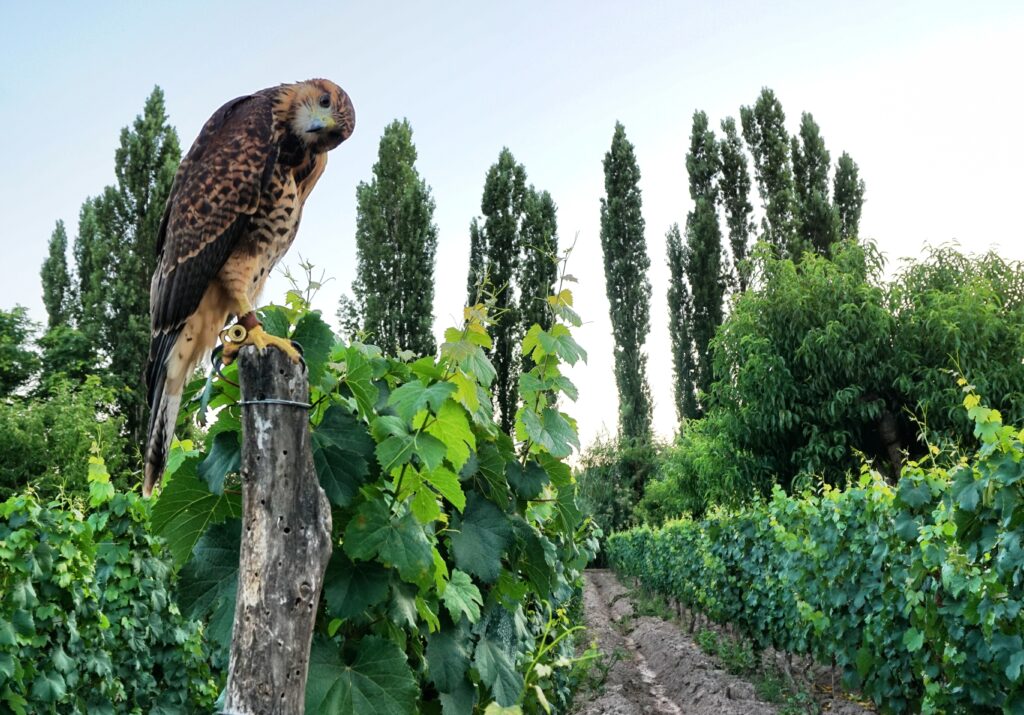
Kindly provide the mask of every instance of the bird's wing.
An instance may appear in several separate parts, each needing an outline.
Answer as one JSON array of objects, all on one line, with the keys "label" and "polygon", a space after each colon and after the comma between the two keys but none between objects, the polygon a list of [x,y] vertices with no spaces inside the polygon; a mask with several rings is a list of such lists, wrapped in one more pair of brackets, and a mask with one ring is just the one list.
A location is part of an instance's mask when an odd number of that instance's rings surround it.
[{"label": "bird's wing", "polygon": [[219,272],[251,215],[258,209],[261,193],[269,181],[277,158],[277,147],[272,143],[273,127],[272,101],[264,95],[251,95],[233,100],[219,109],[206,124],[177,172],[157,238],[158,263],[151,287],[151,320],[154,334],[176,329],[195,311],[209,283]]},{"label": "bird's wing", "polygon": [[146,376],[151,408],[162,385],[166,360],[185,321],[196,311],[209,284],[215,278],[246,228],[249,218],[258,209],[261,193],[268,183],[276,163],[278,150],[273,141],[272,100],[262,95],[250,95],[235,99],[221,107],[208,121],[179,167],[168,200],[157,238],[158,263],[152,279],[150,297],[152,338]]}]

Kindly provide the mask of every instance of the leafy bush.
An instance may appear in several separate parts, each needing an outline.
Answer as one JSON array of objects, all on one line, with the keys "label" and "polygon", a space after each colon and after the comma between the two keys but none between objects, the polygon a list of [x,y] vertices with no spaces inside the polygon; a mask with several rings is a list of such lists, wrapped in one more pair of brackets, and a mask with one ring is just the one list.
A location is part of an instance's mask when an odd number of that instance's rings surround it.
[{"label": "leafy bush", "polygon": [[12,397],[0,401],[0,490],[0,500],[30,489],[43,505],[59,495],[81,500],[88,492],[87,470],[91,443],[97,444],[110,472],[115,475],[115,483],[126,489],[134,484],[134,477],[127,477],[125,444],[121,436],[122,420],[104,415],[112,402],[111,391],[101,386],[98,378],[93,377],[77,388],[66,382],[56,383],[46,399]]},{"label": "leafy bush", "polygon": [[[448,329],[438,358],[426,357],[407,362],[381,355],[373,346],[340,343],[298,292],[290,293],[288,304],[263,310],[264,328],[302,343],[311,386],[313,455],[320,481],[332,505],[334,550],[327,570],[311,656],[307,695],[307,713],[470,713],[489,704],[508,713],[563,709],[570,698],[574,632],[580,628],[571,614],[580,592],[581,572],[597,547],[577,506],[574,479],[563,459],[578,445],[574,421],[556,407],[556,396],[576,392],[559,367],[585,357],[565,324],[579,325],[569,291],[563,291],[548,302],[559,319],[547,332],[534,325],[522,345],[535,366],[519,380],[523,405],[516,414],[515,442],[493,422],[488,390],[495,373],[483,349],[490,346],[487,306],[467,308],[463,327]],[[207,618],[209,637],[224,649],[230,640],[237,576],[240,531],[237,469],[240,449],[238,390],[231,382],[237,368],[231,365],[222,380],[195,386],[196,404],[220,408],[200,450],[184,443],[171,454],[170,477],[154,508],[154,523],[182,564],[179,601],[189,615]]]},{"label": "leafy bush", "polygon": [[959,408],[960,396],[949,375],[961,372],[985,394],[994,394],[995,406],[1016,422],[1024,418],[1024,266],[988,254],[972,258],[949,248],[936,249],[925,261],[908,264],[888,286],[881,282],[881,260],[872,245],[848,242],[836,245],[833,260],[809,254],[799,263],[775,259],[763,251],[756,257],[762,286],[742,293],[714,339],[715,375],[705,418],[687,422],[650,487],[645,512],[656,520],[688,511],[699,516],[711,504],[734,505],[757,495],[767,497],[776,483],[790,492],[819,477],[835,487],[845,485],[865,454],[875,468],[895,482],[905,453],[916,459],[924,455],[926,439],[953,450],[970,441],[971,425]]},{"label": "leafy bush", "polygon": [[0,711],[18,713],[173,713],[210,712],[216,690],[212,687],[198,625],[183,618],[170,594],[170,563],[158,541],[147,533],[150,504],[133,494],[115,493],[102,460],[94,455],[88,462],[92,508],[87,516],[55,503],[44,506],[31,494],[12,497],[0,506],[0,690]]},{"label": "leafy bush", "polygon": [[859,688],[885,712],[982,713],[1024,712],[1024,540],[1024,433],[1003,424],[999,412],[983,406],[969,385],[963,405],[982,446],[972,459],[953,460],[956,466],[948,471],[939,465],[937,447],[926,462],[909,462],[896,489],[865,467],[857,484],[841,491],[824,485],[821,493],[789,497],[776,487],[771,499],[733,511],[714,509],[700,522],[688,518],[668,523],[660,530],[643,527],[611,536],[608,543],[609,561],[619,571],[720,621],[735,623],[760,645],[813,655],[827,664],[834,656],[848,686]]},{"label": "leafy bush", "polygon": [[596,523],[605,535],[636,524],[635,507],[644,491],[645,485],[654,477],[659,459],[659,445],[646,442],[632,443],[628,440],[603,440],[599,438],[582,455],[577,472],[581,507]]}]

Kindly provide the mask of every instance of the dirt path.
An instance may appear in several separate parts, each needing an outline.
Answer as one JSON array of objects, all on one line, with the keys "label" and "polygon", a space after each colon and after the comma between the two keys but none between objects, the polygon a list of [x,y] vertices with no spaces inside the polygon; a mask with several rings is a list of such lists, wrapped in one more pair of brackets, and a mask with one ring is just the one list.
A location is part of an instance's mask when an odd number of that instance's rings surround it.
[{"label": "dirt path", "polygon": [[[584,596],[586,624],[591,638],[596,638],[607,662],[613,663],[599,691],[581,695],[574,709],[574,715],[763,715],[778,713],[779,706],[759,699],[753,684],[724,670],[675,624],[657,618],[645,616],[633,618],[633,606],[628,592],[609,570],[587,570]],[[857,706],[856,710],[827,708],[830,713],[870,712]]]}]

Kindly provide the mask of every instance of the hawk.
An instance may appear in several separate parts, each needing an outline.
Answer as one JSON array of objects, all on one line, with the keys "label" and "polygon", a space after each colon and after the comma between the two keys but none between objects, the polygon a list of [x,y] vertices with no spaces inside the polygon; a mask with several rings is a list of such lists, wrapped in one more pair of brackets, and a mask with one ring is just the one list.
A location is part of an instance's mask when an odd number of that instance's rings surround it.
[{"label": "hawk", "polygon": [[180,164],[171,189],[157,237],[157,265],[151,281],[151,342],[146,375],[150,416],[145,455],[144,496],[161,482],[185,383],[199,363],[210,353],[231,316],[237,319],[224,346],[223,362],[230,364],[243,344],[282,349],[297,363],[300,354],[289,341],[269,335],[261,327],[254,311],[255,302],[275,264],[290,247],[299,225],[303,204],[325,169],[328,153],[349,137],[354,129],[355,113],[347,92],[324,78],[270,88],[231,100],[213,114]]}]

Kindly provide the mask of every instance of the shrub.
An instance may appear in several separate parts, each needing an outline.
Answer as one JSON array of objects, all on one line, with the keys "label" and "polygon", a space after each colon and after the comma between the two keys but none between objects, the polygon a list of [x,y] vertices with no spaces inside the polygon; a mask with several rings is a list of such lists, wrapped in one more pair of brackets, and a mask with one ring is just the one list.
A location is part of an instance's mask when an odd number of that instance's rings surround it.
[{"label": "shrub", "polygon": [[86,515],[57,503],[43,505],[31,494],[11,497],[0,506],[0,690],[0,711],[19,713],[55,712],[99,714],[108,713],[176,713],[209,712],[217,690],[212,686],[198,624],[183,618],[171,595],[171,563],[159,541],[147,533],[150,504],[134,494],[115,493],[101,459],[95,456],[88,462],[92,507]]}]

